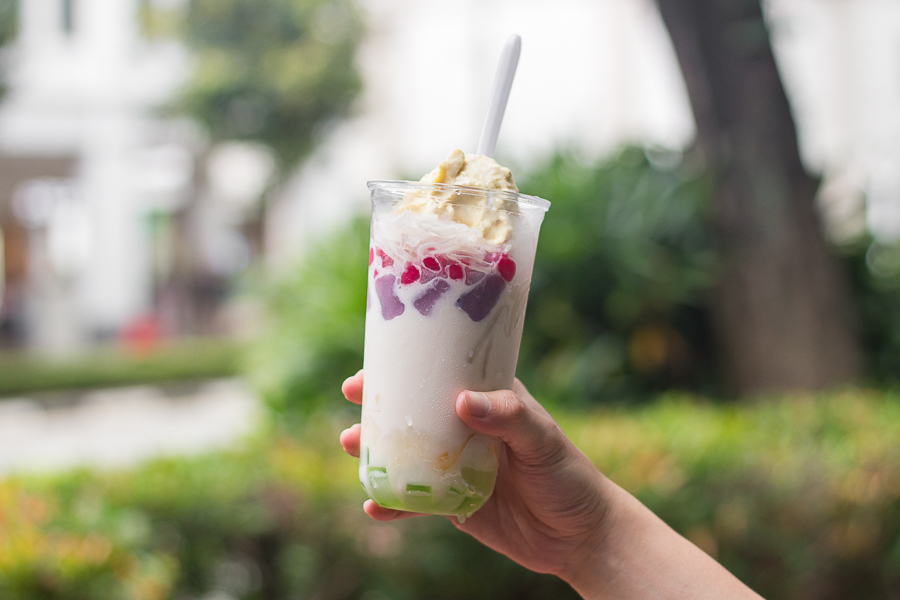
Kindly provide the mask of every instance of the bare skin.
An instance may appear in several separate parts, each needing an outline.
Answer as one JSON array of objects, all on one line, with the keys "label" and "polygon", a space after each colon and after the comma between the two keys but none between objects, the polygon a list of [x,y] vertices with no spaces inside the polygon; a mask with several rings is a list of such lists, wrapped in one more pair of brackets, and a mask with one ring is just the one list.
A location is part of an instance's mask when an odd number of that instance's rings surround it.
[{"label": "bare skin", "polygon": [[[586,599],[757,599],[761,598],[707,555],[674,531],[638,501],[602,475],[587,457],[570,441],[546,411],[516,379],[514,389],[484,393],[462,392],[456,400],[456,411],[460,418],[476,431],[500,437],[504,443],[495,490],[488,503],[463,523],[448,517],[456,527],[532,571],[559,575]],[[372,518],[383,522],[423,515],[386,509],[367,499],[363,509]],[[349,401],[361,405],[363,378],[362,371],[344,381],[342,392]],[[360,424],[345,429],[339,438],[344,450],[354,457],[359,455]]]}]

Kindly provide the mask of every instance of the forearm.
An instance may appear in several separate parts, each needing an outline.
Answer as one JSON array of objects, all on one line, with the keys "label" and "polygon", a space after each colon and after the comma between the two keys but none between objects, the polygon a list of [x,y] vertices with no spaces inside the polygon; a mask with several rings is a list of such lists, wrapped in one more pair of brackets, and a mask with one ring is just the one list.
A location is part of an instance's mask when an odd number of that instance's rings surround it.
[{"label": "forearm", "polygon": [[584,549],[583,561],[570,572],[562,575],[565,580],[587,600],[627,599],[708,600],[734,599],[759,600],[760,596],[748,588],[710,557],[677,533],[632,496],[608,480],[604,480],[609,509],[602,530],[597,532],[592,543]]}]

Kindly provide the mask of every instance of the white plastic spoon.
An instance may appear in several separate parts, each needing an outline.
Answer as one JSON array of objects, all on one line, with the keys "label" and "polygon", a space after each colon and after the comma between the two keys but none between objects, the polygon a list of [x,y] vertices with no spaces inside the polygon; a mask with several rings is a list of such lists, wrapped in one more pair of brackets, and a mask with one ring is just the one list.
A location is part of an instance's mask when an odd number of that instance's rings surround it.
[{"label": "white plastic spoon", "polygon": [[500,128],[517,66],[521,49],[521,37],[514,33],[509,38],[504,47],[495,77],[491,94],[490,102],[477,149],[477,154],[486,156],[493,157]]}]

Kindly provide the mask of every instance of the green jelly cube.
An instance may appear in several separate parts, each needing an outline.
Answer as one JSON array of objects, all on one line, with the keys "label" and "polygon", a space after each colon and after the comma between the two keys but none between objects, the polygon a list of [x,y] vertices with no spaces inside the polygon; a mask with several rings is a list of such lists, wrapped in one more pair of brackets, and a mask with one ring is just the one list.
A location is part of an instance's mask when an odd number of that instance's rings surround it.
[{"label": "green jelly cube", "polygon": [[463,467],[461,471],[463,478],[468,486],[476,493],[487,498],[492,493],[496,479],[496,473],[491,471],[483,471],[468,467]]},{"label": "green jelly cube", "polygon": [[440,514],[440,508],[436,504],[436,500],[432,494],[432,487],[427,485],[415,484],[407,484],[406,488],[406,492],[403,496],[403,504],[407,510],[432,514]]},{"label": "green jelly cube", "polygon": [[408,495],[421,496],[430,496],[432,493],[432,486],[423,485],[407,484],[406,488],[406,492]]},{"label": "green jelly cube", "polygon": [[463,501],[456,509],[454,513],[460,516],[466,517],[473,513],[485,503],[487,499],[486,497],[466,497]]},{"label": "green jelly cube", "polygon": [[380,505],[386,508],[398,508],[402,507],[402,503],[397,496],[390,484],[387,472],[385,467],[376,467],[368,466],[367,471],[369,487],[368,491],[371,498]]}]

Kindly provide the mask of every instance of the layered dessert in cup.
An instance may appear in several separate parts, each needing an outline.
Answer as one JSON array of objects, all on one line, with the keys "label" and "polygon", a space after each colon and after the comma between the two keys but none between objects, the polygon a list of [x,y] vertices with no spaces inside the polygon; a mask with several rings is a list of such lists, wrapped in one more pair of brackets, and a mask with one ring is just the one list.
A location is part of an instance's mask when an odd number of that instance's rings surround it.
[{"label": "layered dessert in cup", "polygon": [[369,258],[360,462],[360,480],[368,495],[382,507],[466,518],[485,503],[493,491],[498,465],[499,439],[472,431],[455,413],[455,400],[463,390],[486,391],[512,388],[539,229],[550,202],[518,193],[510,171],[486,156],[466,155],[457,150],[419,182],[369,181],[373,209]]}]

